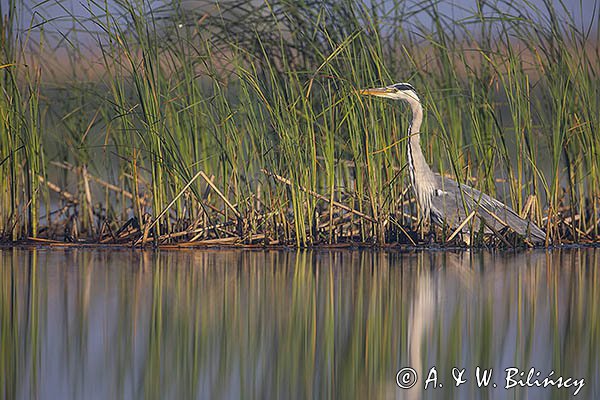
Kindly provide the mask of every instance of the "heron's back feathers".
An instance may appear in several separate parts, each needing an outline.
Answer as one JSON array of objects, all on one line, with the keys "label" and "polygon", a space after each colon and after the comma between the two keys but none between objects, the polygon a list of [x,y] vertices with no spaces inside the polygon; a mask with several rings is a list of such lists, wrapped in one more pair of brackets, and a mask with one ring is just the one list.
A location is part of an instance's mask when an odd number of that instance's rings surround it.
[{"label": "heron's back feathers", "polygon": [[[545,233],[531,221],[522,218],[510,207],[482,192],[467,185],[460,185],[451,179],[436,174],[438,189],[432,194],[430,215],[433,222],[455,228],[459,226],[471,212],[475,210],[475,225],[478,231],[482,218],[486,225],[484,232],[491,233],[490,226],[497,231],[507,227],[533,243],[540,244],[544,242],[546,237]],[[468,232],[470,223],[463,227],[463,231]]]}]

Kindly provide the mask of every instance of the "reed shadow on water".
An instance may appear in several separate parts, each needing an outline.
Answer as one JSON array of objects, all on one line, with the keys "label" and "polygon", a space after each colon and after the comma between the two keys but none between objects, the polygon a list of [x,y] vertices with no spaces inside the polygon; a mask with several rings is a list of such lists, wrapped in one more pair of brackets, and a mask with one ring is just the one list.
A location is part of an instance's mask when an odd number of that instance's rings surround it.
[{"label": "reed shadow on water", "polygon": [[[600,302],[599,249],[570,249],[502,254],[485,252],[264,251],[128,251],[72,249],[62,250],[2,248],[0,252],[0,389],[5,399],[198,398],[500,398],[572,398],[575,391],[574,380],[585,380],[576,398],[597,398],[600,393]],[[571,387],[505,387],[508,367],[527,373],[535,367],[533,378],[572,378]],[[410,366],[418,375],[417,384],[410,390],[399,389],[396,373]],[[493,371],[488,387],[478,387],[475,377],[476,367]],[[454,368],[465,369],[466,382],[455,388]],[[435,366],[438,387],[434,389],[432,370]]]}]

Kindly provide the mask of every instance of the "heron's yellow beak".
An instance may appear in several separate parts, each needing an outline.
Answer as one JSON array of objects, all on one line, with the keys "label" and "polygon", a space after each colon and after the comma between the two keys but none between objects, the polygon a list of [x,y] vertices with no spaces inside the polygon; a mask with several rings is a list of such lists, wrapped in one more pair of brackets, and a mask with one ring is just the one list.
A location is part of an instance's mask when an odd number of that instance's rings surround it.
[{"label": "heron's yellow beak", "polygon": [[394,92],[394,90],[389,88],[383,87],[384,88],[379,88],[363,89],[358,92],[362,95],[367,95],[381,97],[388,97],[388,95]]}]

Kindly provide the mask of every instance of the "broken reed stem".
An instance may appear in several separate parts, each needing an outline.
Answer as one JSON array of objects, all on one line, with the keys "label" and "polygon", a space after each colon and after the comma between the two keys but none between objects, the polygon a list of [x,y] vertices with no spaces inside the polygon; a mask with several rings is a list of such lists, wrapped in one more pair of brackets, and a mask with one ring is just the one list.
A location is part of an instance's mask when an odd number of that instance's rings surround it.
[{"label": "broken reed stem", "polygon": [[396,226],[408,239],[414,247],[415,246],[417,245],[416,243],[408,233],[402,226],[399,222],[394,219],[390,218],[390,222]]},{"label": "broken reed stem", "polygon": [[176,202],[185,192],[198,177],[205,174],[200,170],[180,191],[152,222],[151,224],[145,226],[143,235],[141,239],[138,239],[134,245],[137,245],[141,241],[140,245],[144,245],[147,239],[148,233]]},{"label": "broken reed stem", "polygon": [[[87,177],[95,182],[101,186],[109,190],[119,194],[131,200],[133,200],[134,197],[132,193],[122,188],[108,182],[100,178],[89,173],[86,167],[86,173]],[[70,171],[75,171],[76,167],[65,162],[61,162],[51,161],[50,164],[59,168],[64,169]],[[126,174],[124,176],[129,179],[133,179],[132,175]],[[139,201],[144,204],[146,203],[142,196]]]},{"label": "broken reed stem", "polygon": [[238,218],[242,218],[241,214],[238,211],[235,207],[235,206],[231,204],[223,194],[216,186],[212,181],[203,171],[199,171],[198,175],[202,176],[203,178],[207,183],[223,201],[232,211]]},{"label": "broken reed stem", "polygon": [[461,232],[464,227],[473,217],[476,213],[476,212],[474,209],[465,219],[455,230],[447,240],[446,242],[450,242],[459,232]]},{"label": "broken reed stem", "polygon": [[[369,222],[376,223],[376,220],[369,216],[359,211],[355,210],[350,207],[336,201],[328,198],[318,193],[298,185],[299,189],[312,196],[332,204],[336,207],[351,213],[369,221]],[[289,186],[293,185],[291,181],[283,177],[269,171],[265,169],[260,169],[264,174],[273,178]]]},{"label": "broken reed stem", "polygon": [[199,239],[202,234],[208,231],[233,225],[233,222],[225,222],[225,223],[194,229],[183,231],[162,235],[158,239],[160,243],[167,240],[176,238],[188,235],[196,235],[187,242],[193,242]]},{"label": "broken reed stem", "polygon": [[55,192],[60,196],[69,202],[73,204],[77,204],[79,203],[75,196],[72,194],[62,189],[57,185],[49,181],[42,176],[40,174],[38,177],[41,183],[46,184],[47,187],[51,190]]},{"label": "broken reed stem", "polygon": [[[509,243],[504,236],[497,231],[492,225],[493,224],[488,224],[485,220],[485,219],[480,217],[480,219],[484,225],[485,225],[493,232],[496,237],[500,238],[507,247],[515,247]],[[493,214],[490,215],[494,216]]]}]

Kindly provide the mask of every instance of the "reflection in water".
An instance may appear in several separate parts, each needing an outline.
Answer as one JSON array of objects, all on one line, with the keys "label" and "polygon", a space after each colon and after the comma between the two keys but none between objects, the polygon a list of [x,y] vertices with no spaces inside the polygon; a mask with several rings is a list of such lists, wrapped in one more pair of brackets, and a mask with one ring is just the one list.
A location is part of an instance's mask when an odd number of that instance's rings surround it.
[{"label": "reflection in water", "polygon": [[[473,253],[415,253],[352,251],[199,251],[153,252],[101,250],[0,249],[0,386],[3,399],[216,398],[458,398],[571,398],[576,388],[544,389],[504,388],[507,367],[536,368],[540,382],[554,369],[556,376],[586,379],[578,399],[600,398],[600,249],[584,249],[513,254]],[[407,365],[418,370],[419,381],[412,390],[400,390],[396,384],[396,372]],[[489,388],[478,388],[474,376],[476,367],[494,368]],[[423,390],[425,380],[435,366],[442,388]],[[453,386],[452,367],[465,368],[466,383],[457,388]]]}]

